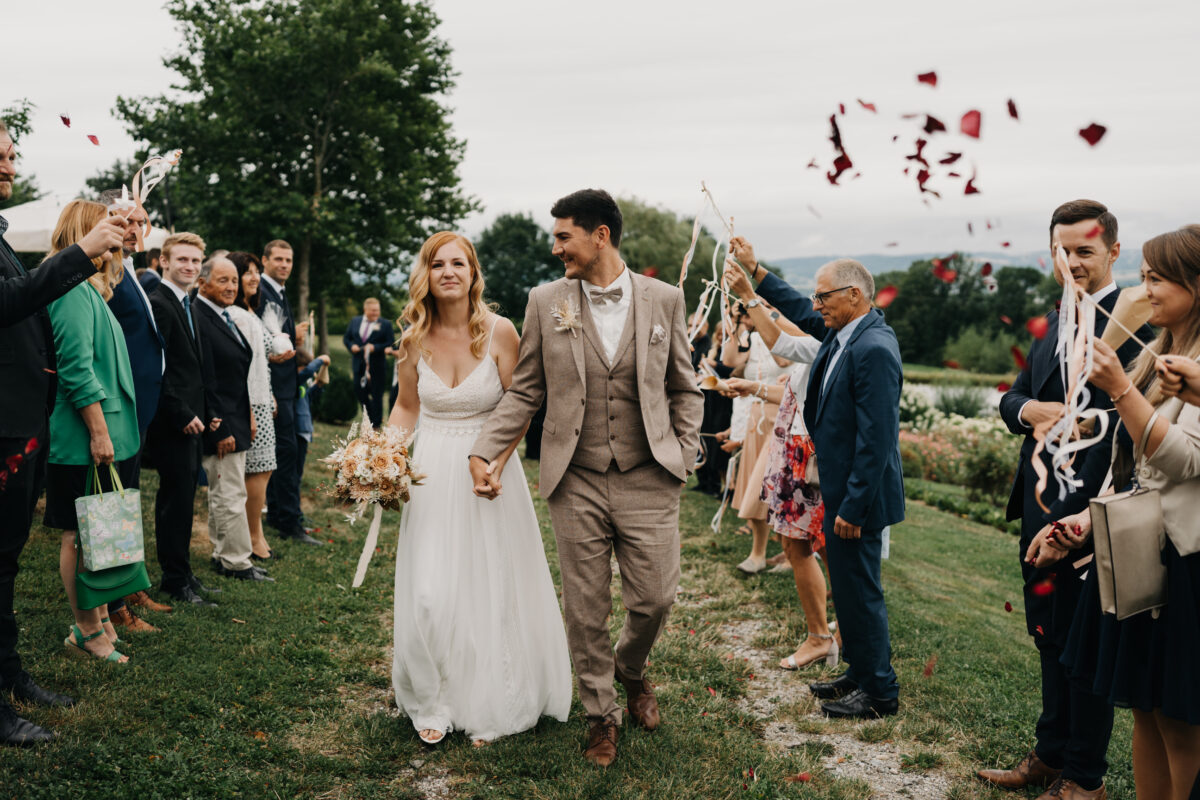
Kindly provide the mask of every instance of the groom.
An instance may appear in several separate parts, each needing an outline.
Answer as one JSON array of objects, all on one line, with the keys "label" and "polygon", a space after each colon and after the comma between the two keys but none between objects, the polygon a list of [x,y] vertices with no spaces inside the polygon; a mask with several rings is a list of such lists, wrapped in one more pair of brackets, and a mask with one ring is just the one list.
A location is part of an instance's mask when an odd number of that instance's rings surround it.
[{"label": "groom", "polygon": [[[553,252],[565,265],[565,278],[531,289],[512,383],[473,445],[470,468],[477,495],[492,498],[500,492],[499,478],[489,466],[522,433],[543,402],[547,403],[540,466],[540,489],[549,506],[560,559],[567,636],[589,725],[584,757],[605,768],[617,755],[617,729],[622,719],[613,679],[622,682],[633,722],[651,731],[659,725],[659,712],[651,684],[644,675],[648,654],[663,627],[674,599],[680,573],[678,521],[680,490],[697,458],[703,401],[691,368],[682,290],[629,271],[618,253],[623,219],[616,202],[605,191],[586,189],[558,200],[550,211],[555,218]],[[607,618],[612,608],[610,554],[616,554],[627,616],[614,654]]]}]

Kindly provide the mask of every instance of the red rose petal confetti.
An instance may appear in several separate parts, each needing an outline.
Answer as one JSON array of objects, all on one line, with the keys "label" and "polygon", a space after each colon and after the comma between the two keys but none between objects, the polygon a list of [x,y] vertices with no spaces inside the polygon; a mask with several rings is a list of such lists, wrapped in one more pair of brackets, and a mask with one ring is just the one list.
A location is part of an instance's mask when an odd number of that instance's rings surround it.
[{"label": "red rose petal confetti", "polygon": [[811,781],[812,777],[810,772],[803,772],[798,774],[784,777],[786,782],[793,783],[806,783]]},{"label": "red rose petal confetti", "polygon": [[1052,594],[1056,589],[1053,578],[1047,578],[1033,585],[1031,591],[1036,596],[1043,597]]},{"label": "red rose petal confetti", "polygon": [[937,654],[933,654],[928,660],[923,671],[923,676],[927,678],[931,677],[938,660]]},{"label": "red rose petal confetti", "polygon": [[964,195],[972,195],[981,193],[979,189],[974,184],[977,175],[973,172],[972,176],[967,181],[964,188]]},{"label": "red rose petal confetti", "polygon": [[37,449],[39,443],[37,437],[29,439],[26,444],[24,452],[26,456],[30,454]]},{"label": "red rose petal confetti", "polygon": [[969,235],[973,235],[973,226],[971,222],[967,222],[967,228]]},{"label": "red rose petal confetti", "polygon": [[61,120],[65,127],[70,128],[71,124],[70,116],[67,112],[59,115]]},{"label": "red rose petal confetti", "polygon": [[814,157],[806,166],[807,169],[821,169],[816,159]]},{"label": "red rose petal confetti", "polygon": [[958,274],[956,270],[947,269],[944,265],[941,259],[934,259],[933,262],[934,265],[931,271],[938,279],[948,284],[953,283],[956,279]]},{"label": "red rose petal confetti", "polygon": [[1107,131],[1107,127],[1093,123],[1087,127],[1080,130],[1079,135],[1091,146],[1095,146],[1103,137]]},{"label": "red rose petal confetti", "polygon": [[1004,241],[1000,243],[1002,247],[1006,248],[1010,247],[1011,243],[1010,241]]},{"label": "red rose petal confetti", "polygon": [[925,185],[932,175],[927,169],[921,169],[917,175],[917,181],[920,192],[932,194],[936,197],[940,198],[940,193],[934,190],[927,188]]},{"label": "red rose petal confetti", "polygon": [[845,105],[841,103],[840,102],[838,106],[839,110],[839,113],[844,116],[845,114]]},{"label": "red rose petal confetti", "polygon": [[959,362],[952,360],[943,360],[943,366],[947,368],[956,370],[961,368]]},{"label": "red rose petal confetti", "polygon": [[1006,612],[1010,613],[1013,611],[1013,607],[1011,603],[1011,602],[1006,601],[1004,605],[1004,608]]},{"label": "red rose petal confetti", "polygon": [[708,692],[713,696],[717,696],[717,692],[711,687],[706,687]]},{"label": "red rose petal confetti", "polygon": [[888,242],[885,246],[885,247],[890,248],[897,247],[899,243],[897,242]]},{"label": "red rose petal confetti", "polygon": [[992,223],[989,218],[989,220],[986,220],[986,228],[990,231],[993,227]]},{"label": "red rose petal confetti", "polygon": [[689,629],[688,633],[690,634],[688,635],[695,635],[696,633],[694,629]]},{"label": "red rose petal confetti", "polygon": [[838,185],[838,180],[844,172],[851,168],[853,164],[849,157],[843,153],[836,158],[833,163],[834,171],[826,173],[827,178],[831,184]]},{"label": "red rose petal confetti", "polygon": [[1044,338],[1048,331],[1049,323],[1045,316],[1039,316],[1029,319],[1026,323],[1025,327],[1036,339],[1040,340]]},{"label": "red rose petal confetti", "polygon": [[[913,154],[906,156],[906,160],[916,161],[926,167],[930,166],[929,162],[923,157],[923,150],[928,142],[925,139],[919,138],[915,140],[916,151]],[[907,175],[907,170],[905,172]]]},{"label": "red rose petal confetti", "polygon": [[24,459],[23,454],[15,454],[8,457],[5,461],[9,473],[15,474],[19,471],[19,467]]},{"label": "red rose petal confetti", "polygon": [[955,171],[945,173],[947,177],[960,178],[962,177],[961,174]]},{"label": "red rose petal confetti", "polygon": [[981,112],[977,110],[970,110],[963,115],[960,121],[960,129],[963,134],[977,139],[980,137],[981,121]]},{"label": "red rose petal confetti", "polygon": [[938,164],[950,165],[959,160],[962,156],[962,152],[949,152],[944,158],[939,160]]},{"label": "red rose petal confetti", "polygon": [[94,145],[99,146],[99,138],[95,135],[89,134],[86,138]]},{"label": "red rose petal confetti", "polygon": [[937,87],[938,78],[935,71],[932,71],[920,74],[917,77],[918,82],[927,84],[933,87]]},{"label": "red rose petal confetti", "polygon": [[862,108],[876,114],[877,110],[874,103],[867,103],[861,99],[856,100]]},{"label": "red rose petal confetti", "polygon": [[1018,369],[1022,370],[1026,369],[1027,364],[1026,359],[1021,349],[1014,344],[1011,348],[1011,353]]},{"label": "red rose petal confetti", "polygon": [[894,300],[898,293],[898,289],[893,285],[888,285],[878,291],[876,295],[875,302],[876,306],[880,308],[887,308]]},{"label": "red rose petal confetti", "polygon": [[1019,119],[1019,117],[1016,105],[1013,99],[1007,99],[1007,106],[1008,112],[1011,118],[1015,119]]},{"label": "red rose petal confetti", "polygon": [[644,269],[642,273],[645,277],[655,278],[658,274],[658,268],[654,266],[651,266]]},{"label": "red rose petal confetti", "polygon": [[1043,269],[1046,269],[1047,266],[1044,257],[1039,256],[1038,259],[1039,266]]},{"label": "red rose petal confetti", "polygon": [[1013,323],[1012,319],[1006,315],[1000,315],[999,318],[1001,321],[1008,325],[1012,325]]},{"label": "red rose petal confetti", "polygon": [[[990,262],[985,262],[980,269],[980,273],[981,277],[987,277],[991,275],[994,268]],[[1002,319],[1008,319],[1003,317],[1002,317]]]},{"label": "red rose petal confetti", "polygon": [[1038,635],[1045,635],[1043,629],[1041,625],[1036,625],[1035,629]]},{"label": "red rose petal confetti", "polygon": [[947,130],[944,124],[936,118],[930,115],[926,114],[926,122],[923,129],[927,134],[932,134],[938,132],[943,132]]},{"label": "red rose petal confetti", "polygon": [[1087,238],[1093,238],[1103,233],[1105,229],[1102,225],[1096,224],[1086,235]]},{"label": "red rose petal confetti", "polygon": [[1000,382],[996,387],[997,391],[1003,393],[1008,391],[1011,389],[1011,385],[1005,382]]}]

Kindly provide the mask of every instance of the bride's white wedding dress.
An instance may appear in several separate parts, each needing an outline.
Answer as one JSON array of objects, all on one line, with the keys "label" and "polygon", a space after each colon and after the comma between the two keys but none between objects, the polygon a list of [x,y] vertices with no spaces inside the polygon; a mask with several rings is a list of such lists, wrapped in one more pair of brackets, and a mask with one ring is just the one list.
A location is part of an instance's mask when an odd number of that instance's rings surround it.
[{"label": "bride's white wedding dress", "polygon": [[566,721],[572,693],[569,657],[563,623],[529,490],[519,458],[514,452],[502,474],[503,495],[491,501],[474,496],[468,466],[469,449],[504,390],[490,353],[457,387],[448,388],[423,358],[417,365],[421,411],[414,448],[414,464],[428,476],[403,510],[397,551],[393,680],[397,703],[418,730],[463,730],[471,739],[488,740],[532,728],[543,714]]}]

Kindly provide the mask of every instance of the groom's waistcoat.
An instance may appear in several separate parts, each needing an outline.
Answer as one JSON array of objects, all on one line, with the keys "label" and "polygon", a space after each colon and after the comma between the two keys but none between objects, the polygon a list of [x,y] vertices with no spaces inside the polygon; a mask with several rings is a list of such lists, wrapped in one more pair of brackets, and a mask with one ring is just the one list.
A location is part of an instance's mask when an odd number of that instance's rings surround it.
[{"label": "groom's waistcoat", "polygon": [[585,392],[586,406],[577,446],[570,463],[595,471],[606,471],[614,462],[622,473],[654,459],[645,429],[637,389],[638,384],[635,349],[633,345],[634,311],[632,306],[611,367],[602,353],[602,346],[586,309],[584,355],[586,385]]}]

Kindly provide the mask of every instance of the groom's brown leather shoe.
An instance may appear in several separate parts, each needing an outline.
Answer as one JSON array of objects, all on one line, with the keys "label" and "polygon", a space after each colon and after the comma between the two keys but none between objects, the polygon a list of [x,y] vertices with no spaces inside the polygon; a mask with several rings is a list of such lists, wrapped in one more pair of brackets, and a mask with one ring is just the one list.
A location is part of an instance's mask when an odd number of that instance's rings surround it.
[{"label": "groom's brown leather shoe", "polygon": [[1106,800],[1107,796],[1106,789],[1103,784],[1095,790],[1087,790],[1070,780],[1065,780],[1060,778],[1053,783],[1045,793],[1039,796],[1038,800]]},{"label": "groom's brown leather shoe", "polygon": [[618,671],[616,677],[626,691],[628,703],[628,712],[634,723],[648,731],[654,731],[660,724],[660,716],[656,698],[651,683],[644,677],[640,680],[627,680]]},{"label": "groom's brown leather shoe", "polygon": [[1022,789],[1028,786],[1048,786],[1059,778],[1062,771],[1048,766],[1038,757],[1035,751],[1031,750],[1016,767],[1008,770],[981,770],[976,773],[981,780],[1003,788],[1012,789]]},{"label": "groom's brown leather shoe", "polygon": [[602,721],[593,724],[589,730],[588,739],[583,753],[585,758],[598,766],[606,768],[615,761],[617,754],[617,724],[607,721]]}]

